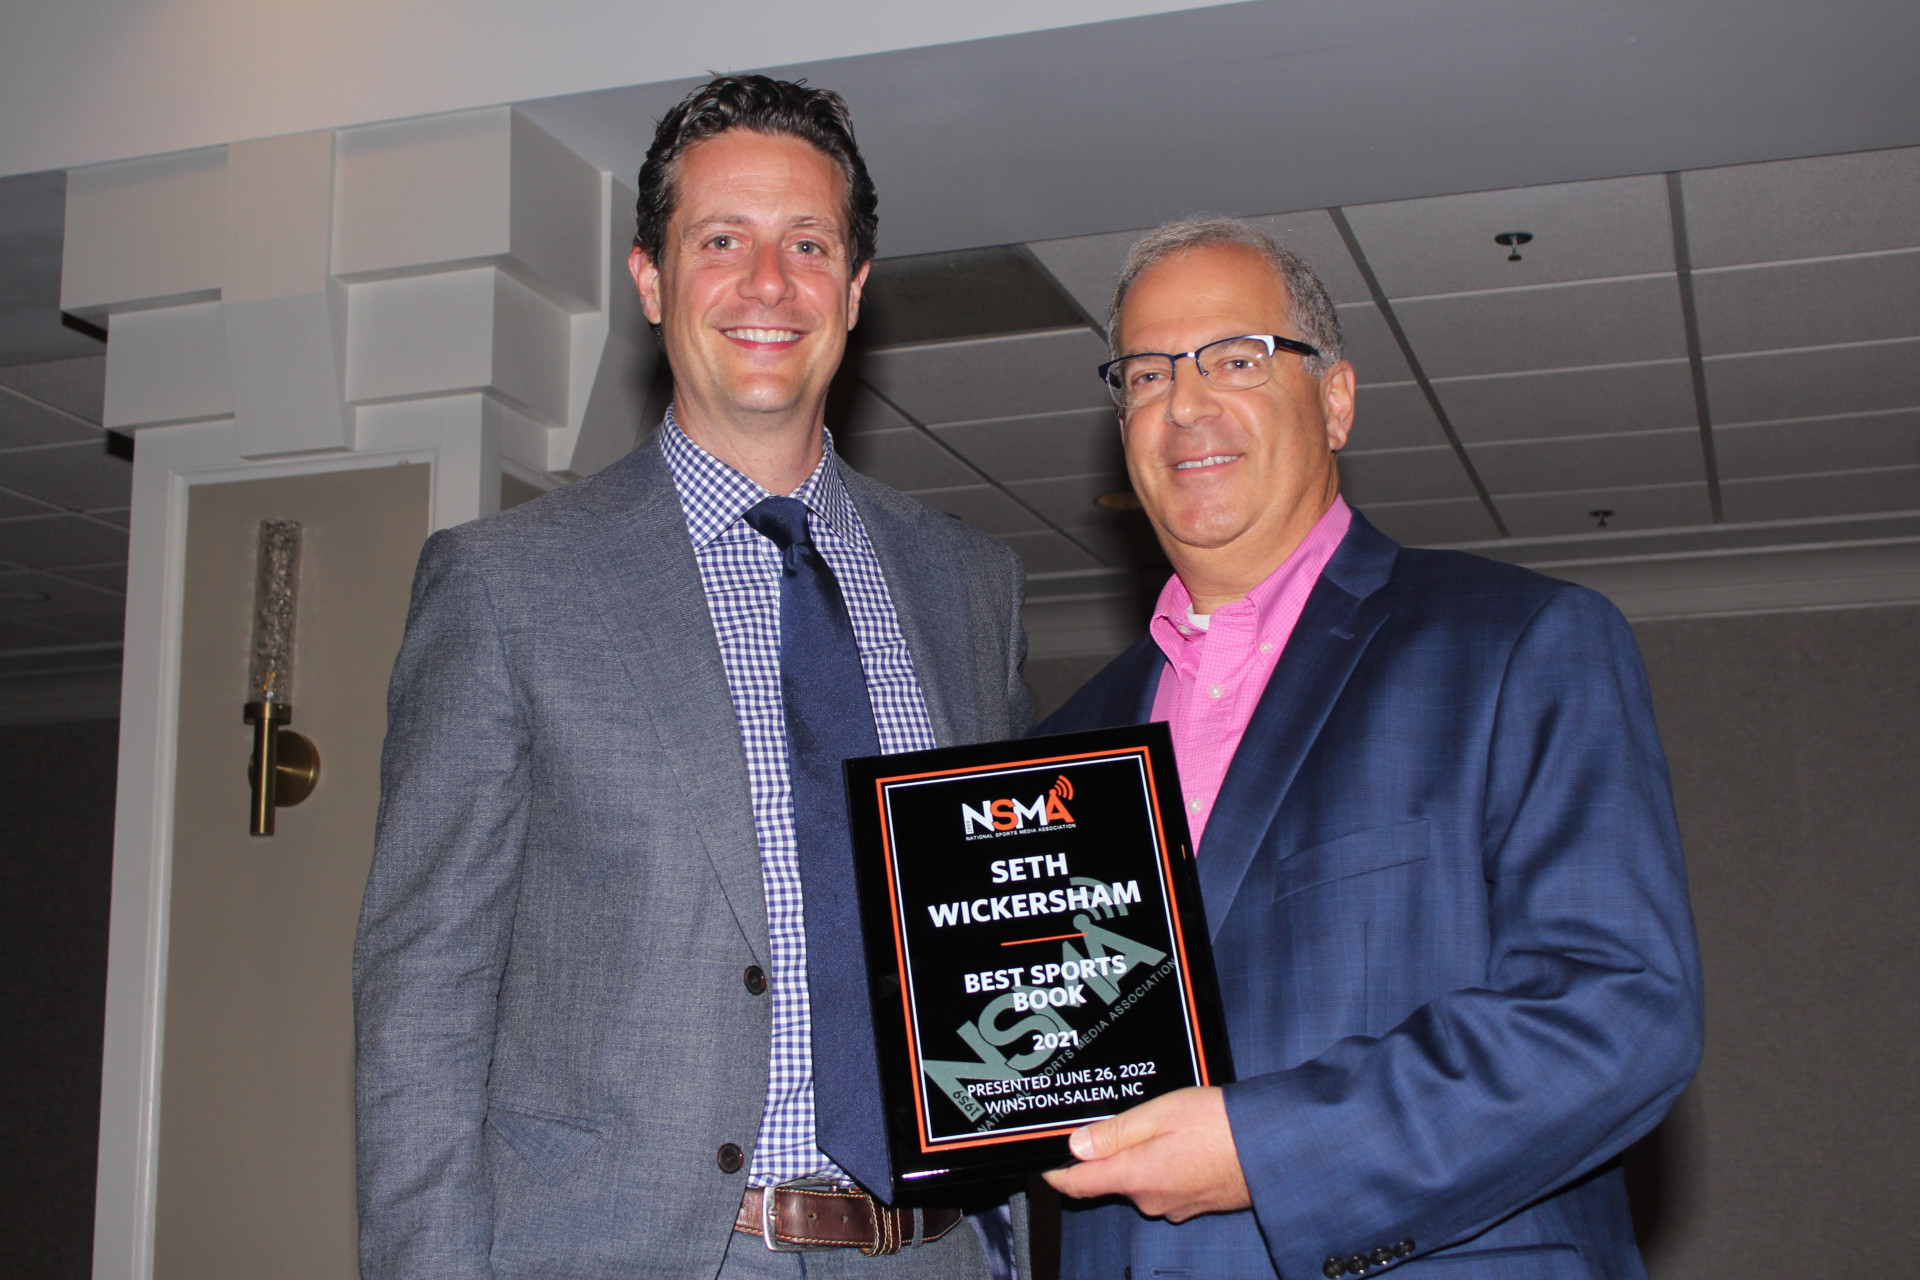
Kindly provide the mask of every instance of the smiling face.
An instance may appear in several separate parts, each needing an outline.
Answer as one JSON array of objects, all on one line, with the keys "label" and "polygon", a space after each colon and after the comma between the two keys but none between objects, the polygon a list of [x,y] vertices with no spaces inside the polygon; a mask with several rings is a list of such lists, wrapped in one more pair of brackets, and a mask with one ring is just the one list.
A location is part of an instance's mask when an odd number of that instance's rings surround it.
[{"label": "smiling face", "polygon": [[658,263],[636,247],[629,262],[648,320],[658,325],[674,376],[676,413],[690,434],[739,433],[748,436],[802,429],[818,431],[828,388],[855,319],[866,267],[851,271],[844,177],[831,159],[800,138],[735,129],[694,145],[679,157],[673,177],[673,205]]},{"label": "smiling face", "polygon": [[[1122,432],[1132,483],[1170,558],[1200,605],[1203,583],[1241,583],[1226,596],[1235,600],[1282,562],[1331,504],[1339,488],[1333,453],[1344,445],[1351,424],[1354,380],[1351,366],[1339,361],[1319,379],[1307,374],[1301,356],[1276,351],[1271,379],[1261,387],[1217,392],[1189,360],[1179,360],[1169,398],[1123,415]],[[1282,278],[1255,250],[1223,243],[1190,250],[1162,260],[1139,275],[1126,295],[1118,322],[1119,352],[1188,352],[1223,337],[1270,333],[1298,339]]]}]

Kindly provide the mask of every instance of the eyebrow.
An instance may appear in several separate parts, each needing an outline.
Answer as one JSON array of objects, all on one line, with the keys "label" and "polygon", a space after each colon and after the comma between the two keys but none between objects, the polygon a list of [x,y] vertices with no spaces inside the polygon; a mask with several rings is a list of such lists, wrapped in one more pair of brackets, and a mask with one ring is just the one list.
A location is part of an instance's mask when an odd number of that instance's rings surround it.
[{"label": "eyebrow", "polygon": [[[719,228],[752,226],[752,219],[742,214],[719,214],[689,224],[684,234],[687,239],[695,238],[708,231]],[[844,241],[846,237],[832,220],[808,215],[795,218],[786,225],[786,230],[824,231],[837,242]]]}]

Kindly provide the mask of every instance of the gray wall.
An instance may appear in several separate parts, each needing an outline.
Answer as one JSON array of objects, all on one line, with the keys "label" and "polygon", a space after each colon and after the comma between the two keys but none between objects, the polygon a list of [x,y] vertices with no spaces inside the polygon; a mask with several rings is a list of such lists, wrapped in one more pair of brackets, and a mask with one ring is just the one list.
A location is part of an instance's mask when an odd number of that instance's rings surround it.
[{"label": "gray wall", "polygon": [[118,726],[115,720],[0,726],[0,1243],[0,1273],[46,1280],[79,1280],[90,1273]]},{"label": "gray wall", "polygon": [[[1637,626],[1670,762],[1702,947],[1708,1002],[1708,1047],[1700,1075],[1663,1126],[1627,1155],[1636,1220],[1653,1280],[1715,1280],[1736,1276],[1911,1275],[1920,1235],[1920,965],[1912,934],[1920,913],[1920,607],[1902,607],[1650,623]],[[1104,660],[1064,658],[1029,664],[1028,683],[1043,714],[1062,702]]]},{"label": "gray wall", "polygon": [[1707,991],[1708,1047],[1700,1075],[1662,1131],[1636,1155],[1644,1245],[1656,1280],[1769,1275],[1803,1277],[1911,1274],[1920,1235],[1920,978],[1912,931],[1920,912],[1920,788],[1915,782],[1920,726],[1920,607],[1642,624],[1639,634],[1670,759],[1702,946]]}]

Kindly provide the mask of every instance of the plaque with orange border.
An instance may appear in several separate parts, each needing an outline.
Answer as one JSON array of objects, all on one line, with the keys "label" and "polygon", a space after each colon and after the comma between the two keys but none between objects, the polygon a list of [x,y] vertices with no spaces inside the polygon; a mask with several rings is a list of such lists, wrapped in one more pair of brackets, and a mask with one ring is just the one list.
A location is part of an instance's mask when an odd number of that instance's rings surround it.
[{"label": "plaque with orange border", "polygon": [[1207,929],[1168,728],[1155,724],[850,760],[845,766],[893,1188],[870,1188],[897,1203],[941,1203],[969,1185],[1004,1182],[1070,1161],[1066,1140],[1073,1130],[1180,1087],[1225,1083],[1233,1077]]}]

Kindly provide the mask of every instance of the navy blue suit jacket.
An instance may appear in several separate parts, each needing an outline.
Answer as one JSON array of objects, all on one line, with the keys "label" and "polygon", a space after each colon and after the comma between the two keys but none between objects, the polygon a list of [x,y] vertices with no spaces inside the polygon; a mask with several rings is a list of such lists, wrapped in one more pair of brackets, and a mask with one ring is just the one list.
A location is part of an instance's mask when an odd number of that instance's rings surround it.
[{"label": "navy blue suit jacket", "polygon": [[[1597,593],[1475,556],[1400,548],[1358,516],[1312,593],[1229,768],[1197,856],[1239,1083],[1226,1087],[1227,1110],[1254,1208],[1170,1225],[1117,1202],[1066,1213],[1063,1275],[1096,1278],[1318,1276],[1386,1248],[1395,1270],[1479,1280],[1642,1277],[1617,1155],[1661,1118],[1696,1068],[1703,1034],[1697,953],[1667,771],[1635,642],[1619,611]],[[1149,637],[1115,660],[1040,728],[1058,732],[1148,720],[1164,660]]]}]

